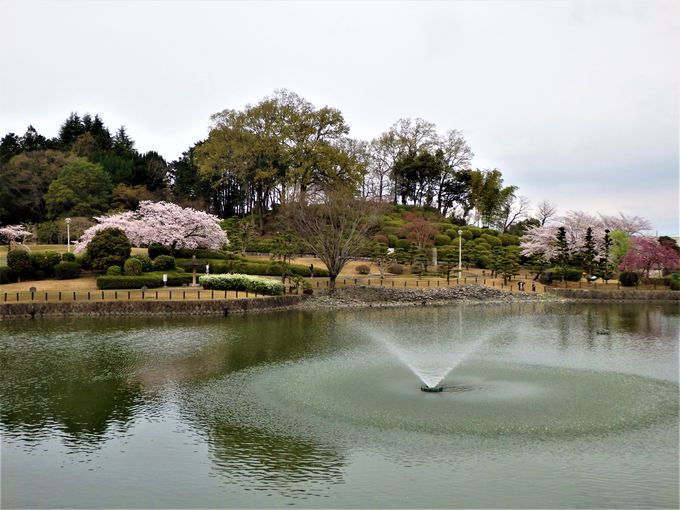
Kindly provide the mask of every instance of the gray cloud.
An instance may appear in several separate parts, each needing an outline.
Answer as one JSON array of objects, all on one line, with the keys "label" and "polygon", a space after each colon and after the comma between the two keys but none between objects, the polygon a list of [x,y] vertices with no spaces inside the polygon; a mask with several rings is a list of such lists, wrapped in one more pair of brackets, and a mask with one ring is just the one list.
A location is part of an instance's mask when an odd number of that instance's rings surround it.
[{"label": "gray cloud", "polygon": [[436,123],[440,131],[462,129],[476,153],[475,166],[501,168],[508,183],[520,185],[520,192],[536,202],[549,198],[564,212],[572,208],[613,213],[619,210],[648,217],[662,233],[678,234],[678,112],[680,4],[671,1],[565,2],[279,2],[189,2],[175,1],[122,2],[4,1],[0,5],[0,45],[3,55],[0,71],[0,133],[23,132],[29,122],[44,134],[54,135],[69,111],[100,113],[112,129],[124,122],[141,150],[157,149],[170,160],[208,133],[209,115],[225,108],[239,108],[285,86],[317,104],[329,104],[342,110],[356,138],[373,138],[401,117],[418,116]]}]

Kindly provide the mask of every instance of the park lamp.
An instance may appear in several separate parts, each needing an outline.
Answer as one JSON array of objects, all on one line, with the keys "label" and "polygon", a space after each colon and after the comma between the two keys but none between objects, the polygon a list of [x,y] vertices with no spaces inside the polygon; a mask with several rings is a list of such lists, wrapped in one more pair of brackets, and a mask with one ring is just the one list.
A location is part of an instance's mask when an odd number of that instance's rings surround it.
[{"label": "park lamp", "polygon": [[64,219],[67,227],[67,252],[71,253],[70,252],[70,244],[71,246],[70,239],[70,228],[71,218],[68,217]]},{"label": "park lamp", "polygon": [[459,280],[460,280],[462,273],[462,230],[458,230],[459,244],[459,253],[458,276]]}]

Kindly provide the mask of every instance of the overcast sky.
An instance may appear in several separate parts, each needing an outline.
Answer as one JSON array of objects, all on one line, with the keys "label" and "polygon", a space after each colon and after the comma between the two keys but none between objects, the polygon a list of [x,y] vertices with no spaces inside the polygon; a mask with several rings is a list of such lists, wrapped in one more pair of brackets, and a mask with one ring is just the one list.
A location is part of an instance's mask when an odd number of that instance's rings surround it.
[{"label": "overcast sky", "polygon": [[212,113],[253,103],[279,88],[291,89],[318,106],[329,105],[342,110],[354,138],[370,139],[387,130],[398,118],[421,117],[436,124],[440,133],[459,128],[475,152],[474,168],[501,168],[507,184],[513,184],[535,204],[547,198],[563,213],[569,210],[633,214],[648,218],[660,233],[678,235],[679,158],[680,1],[584,1],[316,2],[62,1],[0,0],[0,136],[10,132],[22,134],[30,123],[44,136],[54,136],[70,111],[99,113],[112,131],[124,123],[140,151],[156,150],[170,161],[197,141],[206,138]]}]

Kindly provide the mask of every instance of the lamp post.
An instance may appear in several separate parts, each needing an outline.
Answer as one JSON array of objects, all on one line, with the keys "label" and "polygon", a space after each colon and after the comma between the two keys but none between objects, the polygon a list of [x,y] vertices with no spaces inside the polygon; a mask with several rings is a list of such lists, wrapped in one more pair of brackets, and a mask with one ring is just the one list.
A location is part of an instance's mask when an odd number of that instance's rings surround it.
[{"label": "lamp post", "polygon": [[70,228],[71,218],[66,218],[65,220],[67,228],[67,252],[71,253],[70,252]]},{"label": "lamp post", "polygon": [[459,250],[458,279],[460,280],[462,273],[462,230],[458,230],[459,242]]}]

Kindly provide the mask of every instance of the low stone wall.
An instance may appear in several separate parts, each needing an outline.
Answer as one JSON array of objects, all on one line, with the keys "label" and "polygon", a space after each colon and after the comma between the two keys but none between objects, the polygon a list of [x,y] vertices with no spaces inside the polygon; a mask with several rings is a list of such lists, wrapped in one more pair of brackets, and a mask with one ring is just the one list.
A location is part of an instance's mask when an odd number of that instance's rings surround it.
[{"label": "low stone wall", "polygon": [[632,301],[680,301],[680,291],[660,290],[606,290],[584,289],[563,289],[546,286],[545,288],[546,292],[561,298],[569,299],[588,300],[609,300]]},{"label": "low stone wall", "polygon": [[268,310],[291,307],[299,304],[307,296],[280,296],[252,299],[210,300],[202,301],[110,301],[88,302],[61,302],[0,304],[0,320],[14,318],[89,316],[146,315],[227,315],[233,313],[242,313],[253,310]]}]

